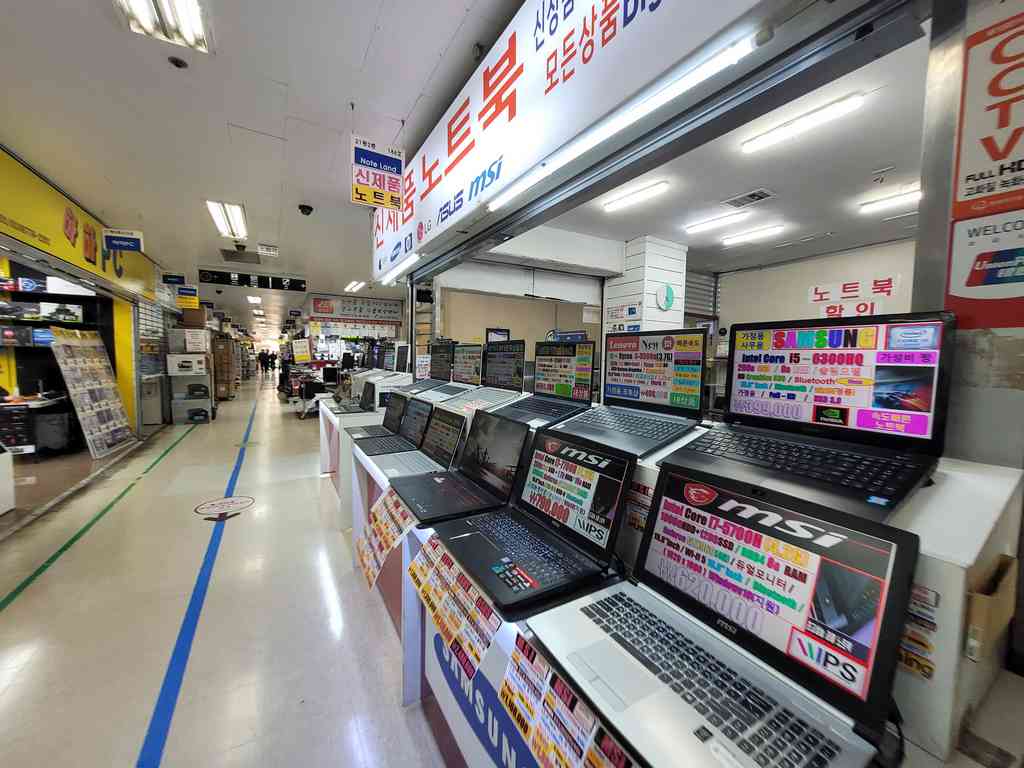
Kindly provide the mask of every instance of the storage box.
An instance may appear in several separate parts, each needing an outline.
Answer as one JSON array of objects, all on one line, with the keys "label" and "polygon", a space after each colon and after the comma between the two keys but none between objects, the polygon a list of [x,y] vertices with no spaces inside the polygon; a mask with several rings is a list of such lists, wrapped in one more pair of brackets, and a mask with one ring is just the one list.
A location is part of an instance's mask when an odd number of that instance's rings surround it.
[{"label": "storage box", "polygon": [[204,307],[196,309],[183,309],[180,322],[183,327],[192,328],[205,328],[207,320],[207,309]]},{"label": "storage box", "polygon": [[167,357],[167,372],[171,375],[204,375],[208,372],[206,355],[200,354],[169,354]]},{"label": "storage box", "polygon": [[1018,567],[1017,559],[1008,555],[1001,555],[997,562],[995,571],[980,591],[968,593],[967,639],[965,654],[971,661],[978,662],[991,655],[997,646],[1004,640],[1015,611],[1015,599],[1017,591]]},{"label": "storage box", "polygon": [[185,354],[208,353],[210,349],[210,333],[207,329],[191,328],[171,329],[168,333],[168,352],[172,354]]},{"label": "storage box", "polygon": [[212,419],[213,414],[212,401],[208,399],[196,399],[192,400],[172,400],[172,419],[174,424],[207,423]]}]

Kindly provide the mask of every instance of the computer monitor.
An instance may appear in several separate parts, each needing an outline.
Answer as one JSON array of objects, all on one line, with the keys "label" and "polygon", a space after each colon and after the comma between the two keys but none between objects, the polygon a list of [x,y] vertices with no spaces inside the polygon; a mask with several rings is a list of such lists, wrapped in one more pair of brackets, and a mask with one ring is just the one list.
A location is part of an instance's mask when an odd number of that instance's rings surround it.
[{"label": "computer monitor", "polygon": [[394,343],[387,343],[384,345],[383,362],[382,366],[385,370],[394,371],[396,364],[396,349]]},{"label": "computer monitor", "polygon": [[939,312],[852,318],[734,325],[731,330],[725,421],[939,455],[943,447],[955,322],[953,315]]},{"label": "computer monitor", "polygon": [[437,408],[432,411],[421,449],[426,455],[447,469],[451,466],[465,425],[466,419],[465,415]]},{"label": "computer monitor", "polygon": [[326,385],[337,385],[338,381],[338,368],[334,366],[325,366],[322,370],[323,383]]},{"label": "computer monitor", "polygon": [[604,361],[605,374],[603,403],[607,406],[620,406],[693,418],[701,418],[701,391],[703,382],[707,329],[693,328],[664,331],[648,331],[607,334]]},{"label": "computer monitor", "polygon": [[430,403],[413,398],[408,401],[403,419],[400,428],[400,434],[418,447],[422,440],[428,424],[432,408]]},{"label": "computer monitor", "polygon": [[592,389],[595,343],[590,341],[582,342],[538,342],[535,349],[534,382],[533,394],[560,398],[571,401],[590,404],[592,397]]},{"label": "computer monitor", "polygon": [[522,452],[523,446],[530,429],[529,425],[482,410],[477,410],[474,414],[460,464],[461,471],[503,500],[509,499]]},{"label": "computer monitor", "polygon": [[353,354],[349,352],[342,353],[341,366],[341,370],[352,370],[355,366],[355,358]]},{"label": "computer monitor", "polygon": [[430,344],[430,374],[429,378],[446,381],[450,381],[453,361],[455,342],[451,341],[435,342]]},{"label": "computer monitor", "polygon": [[525,341],[521,340],[490,342],[485,345],[483,372],[482,379],[484,386],[522,392],[524,383]]},{"label": "computer monitor", "polygon": [[391,391],[383,420],[383,426],[394,434],[398,434],[407,405],[408,399],[404,394]]},{"label": "computer monitor", "polygon": [[461,344],[454,347],[452,381],[457,383],[480,386],[481,381],[481,375],[483,344]]},{"label": "computer monitor", "polygon": [[397,347],[396,368],[395,370],[403,373],[408,371],[409,355],[409,344],[399,344]]},{"label": "computer monitor", "polygon": [[384,354],[384,345],[381,341],[374,344],[372,351],[372,368],[377,369],[383,368]]}]

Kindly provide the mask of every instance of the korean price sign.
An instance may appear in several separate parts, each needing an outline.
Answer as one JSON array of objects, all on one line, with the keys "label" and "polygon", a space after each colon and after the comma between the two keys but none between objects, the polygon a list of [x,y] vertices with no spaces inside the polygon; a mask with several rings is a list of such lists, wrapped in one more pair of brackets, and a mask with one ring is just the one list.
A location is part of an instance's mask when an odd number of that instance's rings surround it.
[{"label": "korean price sign", "polygon": [[352,139],[352,174],[351,203],[395,210],[400,209],[402,201],[401,190],[404,162],[404,153],[401,149],[385,146],[353,134]]}]

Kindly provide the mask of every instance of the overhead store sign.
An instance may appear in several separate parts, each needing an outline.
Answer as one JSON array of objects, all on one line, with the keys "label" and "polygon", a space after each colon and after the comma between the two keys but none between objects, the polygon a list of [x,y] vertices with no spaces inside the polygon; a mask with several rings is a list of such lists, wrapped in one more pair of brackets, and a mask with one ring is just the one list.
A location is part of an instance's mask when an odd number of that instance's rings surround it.
[{"label": "overhead store sign", "polygon": [[155,300],[156,266],[142,252],[110,250],[102,246],[103,225],[6,152],[0,152],[0,232],[104,280],[125,291],[151,300]]},{"label": "overhead store sign", "polygon": [[105,228],[103,231],[103,242],[106,249],[112,251],[125,251],[144,252],[144,243],[143,232],[139,230]]},{"label": "overhead store sign", "polygon": [[403,317],[403,302],[399,300],[376,299],[353,296],[321,296],[313,295],[308,301],[308,315],[329,318],[337,318],[361,320],[383,321],[401,324]]},{"label": "overhead store sign", "polygon": [[293,309],[289,310],[289,316],[292,317],[301,317],[302,313],[302,310],[298,309]]},{"label": "overhead store sign", "polygon": [[178,285],[176,288],[176,306],[180,309],[196,309],[200,307],[198,288],[193,285]]},{"label": "overhead store sign", "polygon": [[161,274],[161,282],[170,285],[180,285],[186,283],[186,279],[184,274],[172,273],[165,273],[167,272]]},{"label": "overhead store sign", "polygon": [[199,269],[199,283],[241,287],[306,292],[306,280],[301,278],[254,274],[205,269]]},{"label": "overhead store sign", "polygon": [[484,216],[486,204],[554,152],[646,86],[756,4],[756,0],[719,0],[712,4],[697,0],[615,0],[592,4],[568,0],[533,0],[523,5],[404,171],[401,210],[378,209],[374,215],[372,273],[375,280],[403,263],[457,223],[464,229]]},{"label": "overhead store sign", "polygon": [[352,134],[352,178],[351,201],[356,204],[380,207],[386,209],[399,210],[402,205],[401,189],[404,163],[404,152],[398,148],[386,146]]}]

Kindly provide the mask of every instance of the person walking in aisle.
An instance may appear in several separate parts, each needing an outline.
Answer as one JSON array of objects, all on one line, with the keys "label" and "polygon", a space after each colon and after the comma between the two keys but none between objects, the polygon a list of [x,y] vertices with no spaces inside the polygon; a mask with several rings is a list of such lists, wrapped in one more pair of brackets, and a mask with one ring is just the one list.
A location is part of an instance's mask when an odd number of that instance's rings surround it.
[{"label": "person walking in aisle", "polygon": [[268,355],[266,350],[261,350],[258,355],[258,359],[260,370],[262,375],[266,376],[268,369]]}]

